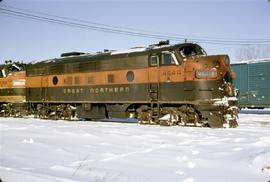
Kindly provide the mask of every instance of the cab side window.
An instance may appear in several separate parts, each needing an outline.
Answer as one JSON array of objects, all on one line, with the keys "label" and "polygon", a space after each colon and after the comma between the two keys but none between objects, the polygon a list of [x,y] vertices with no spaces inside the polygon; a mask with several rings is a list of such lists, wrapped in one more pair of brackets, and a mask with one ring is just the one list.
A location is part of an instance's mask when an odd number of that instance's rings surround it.
[{"label": "cab side window", "polygon": [[159,61],[159,57],[156,55],[152,55],[151,57],[150,55],[149,62],[150,66],[157,66]]},{"label": "cab side window", "polygon": [[162,63],[160,64],[165,65],[170,65],[174,64],[174,61],[171,53],[163,53],[162,56]]}]

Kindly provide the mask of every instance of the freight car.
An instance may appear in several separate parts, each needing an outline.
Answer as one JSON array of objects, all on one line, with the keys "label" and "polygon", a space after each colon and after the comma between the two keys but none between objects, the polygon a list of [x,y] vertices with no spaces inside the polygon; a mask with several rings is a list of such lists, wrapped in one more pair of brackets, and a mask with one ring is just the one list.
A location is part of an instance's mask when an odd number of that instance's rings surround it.
[{"label": "freight car", "polygon": [[239,106],[243,108],[269,108],[270,106],[270,59],[261,59],[259,60],[250,60],[232,64],[232,68],[236,71],[237,75],[237,77],[235,81],[235,85],[237,89],[239,89],[240,92],[238,100],[239,102]]},{"label": "freight car", "polygon": [[25,84],[26,80],[25,75],[24,65],[20,63],[13,63],[10,61],[6,61],[6,65],[0,65],[0,116],[16,116],[25,115],[26,113],[26,101]]},{"label": "freight car", "polygon": [[106,50],[93,54],[77,52],[67,53],[62,54],[60,58],[53,59],[32,63],[26,65],[26,99],[28,103],[29,113],[36,113],[39,117],[46,118],[50,117],[71,119],[74,115],[79,118],[83,118],[88,120],[106,118],[136,118],[142,123],[172,125],[190,125],[199,126],[222,127],[227,124],[231,127],[236,127],[237,123],[236,118],[238,113],[237,102],[232,82],[233,76],[233,72],[230,67],[230,61],[228,55],[207,56],[205,52],[199,45],[192,43],[183,43],[174,45],[170,45],[167,41],[163,41],[157,44],[146,47],[136,47],[124,52]]}]

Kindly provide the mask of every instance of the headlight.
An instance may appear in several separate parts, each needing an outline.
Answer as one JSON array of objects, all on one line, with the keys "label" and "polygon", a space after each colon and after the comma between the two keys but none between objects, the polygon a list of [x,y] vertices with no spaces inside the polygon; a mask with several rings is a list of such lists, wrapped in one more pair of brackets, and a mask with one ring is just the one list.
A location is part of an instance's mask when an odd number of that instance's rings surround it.
[{"label": "headlight", "polygon": [[216,78],[217,76],[217,70],[214,68],[210,70],[197,70],[196,73],[196,77],[200,79],[212,78]]}]

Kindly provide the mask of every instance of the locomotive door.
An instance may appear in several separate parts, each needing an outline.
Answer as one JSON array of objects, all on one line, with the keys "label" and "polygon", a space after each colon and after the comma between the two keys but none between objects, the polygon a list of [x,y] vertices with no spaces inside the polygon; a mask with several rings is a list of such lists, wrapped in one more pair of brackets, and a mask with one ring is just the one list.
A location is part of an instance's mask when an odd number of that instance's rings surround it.
[{"label": "locomotive door", "polygon": [[149,99],[151,103],[158,103],[159,99],[159,55],[150,55],[149,58],[149,65],[148,74],[149,86],[148,84]]},{"label": "locomotive door", "polygon": [[41,100],[43,101],[47,101],[48,91],[48,77],[42,77],[41,80]]}]

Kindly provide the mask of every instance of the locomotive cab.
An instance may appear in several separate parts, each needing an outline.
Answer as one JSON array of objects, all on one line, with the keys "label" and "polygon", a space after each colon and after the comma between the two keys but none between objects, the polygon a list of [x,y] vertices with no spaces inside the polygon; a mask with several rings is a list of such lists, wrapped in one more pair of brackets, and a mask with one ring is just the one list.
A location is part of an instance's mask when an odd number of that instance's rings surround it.
[{"label": "locomotive cab", "polygon": [[24,71],[24,65],[20,63],[12,63],[12,61],[6,61],[6,64],[1,67],[3,68],[0,68],[1,72],[0,73],[0,78],[3,77],[7,77],[7,76],[12,74],[16,72]]},{"label": "locomotive cab", "polygon": [[[231,127],[237,127],[237,116],[239,112],[237,105],[237,92],[234,87],[233,81],[236,77],[235,72],[231,69],[229,56],[225,55],[215,55],[207,56],[205,51],[198,45],[190,45],[179,48],[179,52],[184,61],[184,79],[187,85],[193,83],[197,86],[188,86],[190,90],[192,90],[199,104],[195,108],[201,112],[201,118],[207,120],[207,123],[213,127],[219,127],[224,126],[227,124]],[[210,102],[212,105],[208,106]],[[207,106],[204,104],[207,103]]]}]

